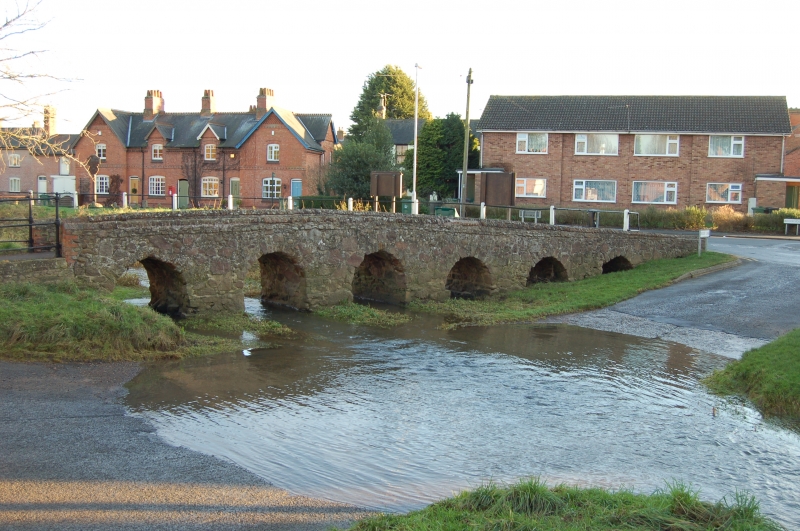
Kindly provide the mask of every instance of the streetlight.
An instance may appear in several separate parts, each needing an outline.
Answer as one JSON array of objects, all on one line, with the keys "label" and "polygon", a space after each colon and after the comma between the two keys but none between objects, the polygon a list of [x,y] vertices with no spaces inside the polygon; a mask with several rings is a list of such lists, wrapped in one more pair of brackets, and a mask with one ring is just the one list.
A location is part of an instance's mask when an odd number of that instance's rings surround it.
[{"label": "streetlight", "polygon": [[418,206],[416,188],[417,166],[418,134],[418,119],[419,95],[418,72],[421,67],[415,62],[415,98],[414,121],[414,151],[412,177],[412,214],[418,214]]}]

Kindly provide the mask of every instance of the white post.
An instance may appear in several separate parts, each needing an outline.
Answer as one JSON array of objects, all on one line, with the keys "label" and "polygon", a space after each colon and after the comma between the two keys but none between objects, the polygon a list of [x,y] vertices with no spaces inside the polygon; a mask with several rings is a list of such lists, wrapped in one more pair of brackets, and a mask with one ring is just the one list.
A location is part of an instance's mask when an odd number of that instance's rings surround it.
[{"label": "white post", "polygon": [[485,202],[481,202],[480,207],[480,219],[486,219],[486,206]]},{"label": "white post", "polygon": [[417,215],[419,214],[419,201],[418,201],[415,196],[412,202],[412,214]]},{"label": "white post", "polygon": [[421,67],[415,62],[415,96],[414,119],[414,147],[413,160],[412,183],[412,213],[417,214],[418,212],[416,207],[417,193],[416,188],[418,149],[418,119],[419,97],[418,75],[418,71]]},{"label": "white post", "polygon": [[234,208],[233,197],[230,193],[228,196],[228,210],[232,211]]},{"label": "white post", "polygon": [[174,194],[171,196],[172,202],[172,209],[173,211],[177,211],[178,207],[178,198],[176,194]]},{"label": "white post", "polygon": [[555,225],[555,207],[556,206],[552,205],[550,207],[550,222],[549,220],[550,225]]},{"label": "white post", "polygon": [[347,210],[352,212],[353,210],[353,198],[348,198],[347,201]]},{"label": "white post", "polygon": [[287,210],[293,210],[293,200],[292,196],[288,196],[287,199]]},{"label": "white post", "polygon": [[127,194],[128,193],[124,192],[122,194],[122,207],[123,209],[128,207],[128,203]]},{"label": "white post", "polygon": [[629,231],[630,229],[630,211],[629,209],[625,209],[623,213],[623,231]]}]

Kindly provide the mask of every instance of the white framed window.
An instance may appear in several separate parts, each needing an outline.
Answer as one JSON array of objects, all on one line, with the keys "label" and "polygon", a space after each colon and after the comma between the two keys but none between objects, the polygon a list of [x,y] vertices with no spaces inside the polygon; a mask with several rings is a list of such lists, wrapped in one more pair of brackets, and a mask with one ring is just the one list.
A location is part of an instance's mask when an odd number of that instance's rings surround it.
[{"label": "white framed window", "polygon": [[724,135],[711,135],[709,138],[709,148],[708,157],[714,157],[743,158],[744,154],[744,136]]},{"label": "white framed window", "polygon": [[672,204],[677,204],[677,182],[639,181],[633,181],[632,203],[649,203]]},{"label": "white framed window", "polygon": [[585,134],[576,134],[575,139],[575,154],[580,155],[618,155],[619,134],[614,134],[587,133]]},{"label": "white framed window", "polygon": [[8,191],[11,192],[20,192],[20,187],[21,185],[20,178],[16,177],[10,177],[9,180],[9,187]]},{"label": "white framed window", "polygon": [[8,155],[9,165],[11,167],[20,167],[21,165],[21,156],[18,154],[10,154]]},{"label": "white framed window", "polygon": [[217,146],[214,144],[206,144],[204,148],[204,156],[205,160],[216,160],[217,150]]},{"label": "white framed window", "polygon": [[59,158],[59,175],[69,175],[70,171],[70,162],[69,158],[63,156]]},{"label": "white framed window", "polygon": [[269,144],[267,147],[267,162],[279,162],[279,144]]},{"label": "white framed window", "polygon": [[161,144],[154,144],[152,147],[152,160],[163,160],[163,145]]},{"label": "white framed window", "polygon": [[96,155],[99,159],[104,160],[106,159],[106,145],[104,144],[97,144],[96,147]]},{"label": "white framed window", "polygon": [[219,179],[215,177],[203,177],[201,180],[201,197],[219,197]]},{"label": "white framed window", "polygon": [[281,198],[281,180],[278,178],[265,178],[262,182],[262,198]]},{"label": "white framed window", "polygon": [[151,176],[149,179],[149,189],[148,191],[150,196],[165,196],[165,177],[161,176]]},{"label": "white framed window", "polygon": [[600,180],[575,180],[573,187],[573,201],[590,202],[616,202],[616,181]]},{"label": "white framed window", "polygon": [[546,198],[546,179],[536,178],[517,178],[516,181],[516,192],[515,190],[516,197],[523,197]]},{"label": "white framed window", "polygon": [[635,134],[634,156],[670,156],[675,157],[679,156],[679,135],[653,134]]},{"label": "white framed window", "polygon": [[105,175],[96,175],[95,180],[95,193],[99,194],[103,194],[105,195],[109,193],[109,189],[110,183],[109,176]]},{"label": "white framed window", "polygon": [[728,203],[741,204],[742,200],[742,183],[708,183],[707,186],[706,203]]},{"label": "white framed window", "polygon": [[517,133],[516,148],[516,153],[526,153],[547,154],[548,150],[548,133],[532,133],[523,132]]},{"label": "white framed window", "polygon": [[[405,160],[406,154],[410,146],[408,145],[394,145],[395,150],[396,162],[399,165],[403,164],[404,160]],[[323,163],[324,161],[324,154],[323,156]]]}]

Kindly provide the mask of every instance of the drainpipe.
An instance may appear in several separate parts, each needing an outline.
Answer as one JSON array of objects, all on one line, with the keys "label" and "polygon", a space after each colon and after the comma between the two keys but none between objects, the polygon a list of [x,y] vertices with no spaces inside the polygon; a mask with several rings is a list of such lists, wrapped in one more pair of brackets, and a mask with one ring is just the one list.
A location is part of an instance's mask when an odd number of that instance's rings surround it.
[{"label": "drainpipe", "polygon": [[146,179],[144,174],[145,172],[145,148],[143,147],[140,149],[141,153],[141,169],[140,186],[140,200],[139,204],[142,205],[144,201],[144,191],[146,183],[149,187],[149,184]]},{"label": "drainpipe", "polygon": [[780,172],[782,176],[784,175],[784,171],[785,151],[785,141],[786,137],[784,135],[782,138],[782,142],[781,161]]},{"label": "drainpipe", "polygon": [[222,158],[222,180],[220,194],[221,198],[225,196],[225,181],[226,169],[225,158],[226,154],[224,150],[220,149],[220,155]]}]

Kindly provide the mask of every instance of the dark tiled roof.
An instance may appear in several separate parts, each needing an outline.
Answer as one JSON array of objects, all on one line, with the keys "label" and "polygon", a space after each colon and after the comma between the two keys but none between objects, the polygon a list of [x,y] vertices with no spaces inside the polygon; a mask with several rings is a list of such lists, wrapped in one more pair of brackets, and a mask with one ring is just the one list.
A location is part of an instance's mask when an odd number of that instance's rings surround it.
[{"label": "dark tiled roof", "polygon": [[121,142],[128,147],[139,147],[146,146],[148,137],[156,130],[166,139],[166,147],[177,148],[186,148],[199,147],[200,143],[198,137],[208,125],[220,140],[219,148],[232,147],[238,148],[268,116],[274,113],[294,134],[306,148],[318,151],[323,150],[311,133],[296,115],[284,109],[274,107],[260,120],[256,120],[256,113],[215,113],[211,115],[203,116],[199,113],[161,113],[152,121],[145,121],[143,114],[111,109],[98,109],[97,113],[102,117]]},{"label": "dark tiled roof", "polygon": [[[385,119],[385,124],[391,133],[393,140],[393,144],[398,145],[414,145],[414,120],[413,119]],[[419,119],[417,124],[418,132],[421,131],[426,121],[423,119]]]},{"label": "dark tiled roof", "polygon": [[300,120],[308,131],[309,131],[316,142],[320,143],[325,140],[329,131],[332,133],[334,139],[334,143],[337,143],[336,134],[332,120],[332,115],[328,114],[296,114],[295,116]]},{"label": "dark tiled roof", "polygon": [[715,96],[491,96],[479,121],[478,131],[512,131],[516,130],[553,131],[670,132],[683,133],[727,133],[785,135],[790,133],[788,110],[785,97]]}]

